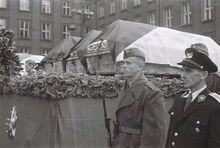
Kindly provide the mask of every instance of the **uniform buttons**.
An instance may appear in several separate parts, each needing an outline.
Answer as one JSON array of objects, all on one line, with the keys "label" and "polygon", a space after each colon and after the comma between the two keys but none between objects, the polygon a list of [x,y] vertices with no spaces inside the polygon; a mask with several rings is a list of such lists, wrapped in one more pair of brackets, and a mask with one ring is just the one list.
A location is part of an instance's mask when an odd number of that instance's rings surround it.
[{"label": "uniform buttons", "polygon": [[174,115],[174,112],[171,112],[171,115]]},{"label": "uniform buttons", "polygon": [[200,131],[200,130],[197,126],[195,129],[195,132],[199,133]]},{"label": "uniform buttons", "polygon": [[195,122],[198,124],[200,124],[200,121]]},{"label": "uniform buttons", "polygon": [[174,146],[175,146],[175,142],[172,142],[171,145]]},{"label": "uniform buttons", "polygon": [[178,133],[176,132],[175,131],[174,136],[178,136]]}]

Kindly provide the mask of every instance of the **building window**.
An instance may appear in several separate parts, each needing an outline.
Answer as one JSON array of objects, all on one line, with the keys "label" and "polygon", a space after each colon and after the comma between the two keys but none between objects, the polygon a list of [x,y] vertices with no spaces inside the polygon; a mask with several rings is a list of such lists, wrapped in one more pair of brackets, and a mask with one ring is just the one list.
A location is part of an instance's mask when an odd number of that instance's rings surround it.
[{"label": "building window", "polygon": [[42,23],[41,26],[41,39],[50,40],[51,38],[51,24],[47,23]]},{"label": "building window", "polygon": [[62,6],[63,10],[63,15],[66,16],[71,16],[71,3],[69,2],[63,2]]},{"label": "building window", "polygon": [[100,18],[104,17],[104,6],[101,6],[100,9]]},{"label": "building window", "polygon": [[190,2],[185,2],[184,4],[183,2],[182,13],[182,24],[184,25],[191,24],[191,6]]},{"label": "building window", "polygon": [[30,36],[30,23],[27,21],[19,21],[19,37],[24,38],[29,38]]},{"label": "building window", "polygon": [[42,49],[41,53],[42,52],[41,54],[44,56],[48,55],[48,54],[50,50],[51,49]]},{"label": "building window", "polygon": [[110,6],[110,14],[115,14],[116,10],[115,9],[116,5],[115,7],[115,1],[113,1],[115,0],[111,1]]},{"label": "building window", "polygon": [[172,27],[172,8],[168,7],[170,8],[165,8],[165,27],[169,27],[168,28]]},{"label": "building window", "polygon": [[212,0],[204,0],[203,3],[203,19],[206,20],[211,20],[213,17],[213,11]]},{"label": "building window", "polygon": [[0,28],[5,28],[6,26],[6,20],[4,19],[0,19]]},{"label": "building window", "polygon": [[42,0],[42,4],[41,11],[43,13],[51,13],[51,1],[49,0]]},{"label": "building window", "polygon": [[84,32],[85,36],[89,31],[89,27],[85,27]]},{"label": "building window", "polygon": [[142,20],[140,16],[136,16],[133,21],[136,22],[142,22]]},{"label": "building window", "polygon": [[149,13],[148,11],[148,16],[149,24],[152,25],[156,25],[155,12],[156,11],[150,11]]},{"label": "building window", "polygon": [[148,3],[155,2],[157,0],[147,0]]},{"label": "building window", "polygon": [[134,7],[139,6],[141,5],[141,1],[139,0],[133,0],[133,3]]},{"label": "building window", "polygon": [[211,39],[216,40],[216,33],[214,32],[207,32],[202,34],[204,35],[211,38]]},{"label": "building window", "polygon": [[62,32],[62,36],[64,40],[66,37],[70,36],[70,34],[69,25],[63,25]]},{"label": "building window", "polygon": [[20,0],[20,10],[25,11],[29,11],[30,9],[30,4],[29,0]]},{"label": "building window", "polygon": [[0,8],[6,8],[6,0],[0,0]]},{"label": "building window", "polygon": [[21,53],[29,53],[29,49],[25,48],[22,48],[21,51]]},{"label": "building window", "polygon": [[127,10],[127,0],[121,0],[121,11]]}]

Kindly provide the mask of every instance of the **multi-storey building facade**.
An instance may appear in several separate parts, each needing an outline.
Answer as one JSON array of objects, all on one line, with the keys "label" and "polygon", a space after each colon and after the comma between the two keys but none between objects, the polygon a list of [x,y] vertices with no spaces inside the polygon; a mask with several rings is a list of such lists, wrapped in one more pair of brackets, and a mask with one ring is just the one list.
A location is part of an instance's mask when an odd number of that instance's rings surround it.
[{"label": "multi-storey building facade", "polygon": [[95,20],[94,22],[97,30],[102,30],[109,24],[115,20],[120,19],[150,24],[158,26],[166,27],[188,32],[209,36],[215,40],[216,42],[220,44],[220,28],[216,26],[220,25],[220,1],[218,0],[97,0],[93,3],[95,10]]},{"label": "multi-storey building facade", "polygon": [[72,24],[74,24],[76,28],[72,35],[75,36],[81,36],[82,31],[81,18],[78,16],[73,14],[71,10],[74,8],[77,9],[81,9],[86,3],[81,0],[0,0],[0,24],[14,31],[16,35],[15,40],[18,52],[27,52],[33,54],[45,54],[49,52],[49,50],[56,46],[60,41],[71,34],[69,27]]}]

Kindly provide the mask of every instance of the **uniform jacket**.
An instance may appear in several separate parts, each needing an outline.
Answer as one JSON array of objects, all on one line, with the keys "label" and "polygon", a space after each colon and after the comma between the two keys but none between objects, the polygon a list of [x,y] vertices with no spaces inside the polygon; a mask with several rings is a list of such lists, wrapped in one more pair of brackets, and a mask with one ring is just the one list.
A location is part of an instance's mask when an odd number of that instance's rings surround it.
[{"label": "uniform jacket", "polygon": [[220,105],[218,101],[208,94],[211,92],[207,88],[201,92],[184,113],[183,110],[185,103],[185,99],[181,93],[176,96],[173,107],[169,110],[170,118],[170,123],[167,140],[166,148],[220,148]]},{"label": "uniform jacket", "polygon": [[209,90],[216,93],[220,95],[220,72],[215,72],[217,73],[213,73],[209,75],[207,79],[207,83]]},{"label": "uniform jacket", "polygon": [[[119,98],[119,102],[118,107],[115,113],[117,122],[119,126],[119,131],[115,133],[113,139],[114,143],[114,147],[121,148],[163,148],[165,145],[167,128],[166,123],[166,114],[163,97],[161,93],[153,84],[148,81],[143,74],[137,81],[133,83],[131,87],[127,89],[122,91]],[[130,133],[125,132],[120,130],[121,126],[130,128],[135,129],[140,129],[141,133],[140,134]]]}]

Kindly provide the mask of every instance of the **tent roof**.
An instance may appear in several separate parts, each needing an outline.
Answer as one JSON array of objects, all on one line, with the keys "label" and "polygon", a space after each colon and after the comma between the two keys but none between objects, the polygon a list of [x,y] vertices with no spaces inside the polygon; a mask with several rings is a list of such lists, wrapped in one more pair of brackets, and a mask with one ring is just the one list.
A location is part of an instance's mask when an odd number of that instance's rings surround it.
[{"label": "tent roof", "polygon": [[135,41],[141,37],[155,28],[158,28],[156,27],[151,25],[140,23],[127,21],[121,20],[116,20],[111,24],[106,27],[103,31],[94,41],[95,42],[100,40],[107,40],[109,45],[113,48],[110,48],[113,54],[113,58],[115,58],[122,50]]},{"label": "tent roof", "polygon": [[92,31],[89,31],[86,35],[76,46],[71,49],[72,51],[76,51],[78,56],[80,57],[78,58],[80,58],[84,57],[87,51],[87,48],[90,43],[102,32],[100,31],[94,30],[90,30]]},{"label": "tent roof", "polygon": [[87,48],[88,45],[102,32],[97,30],[96,30],[93,30],[89,31],[86,35],[79,43],[79,44],[76,45],[73,49],[74,49],[78,50]]},{"label": "tent roof", "polygon": [[[145,53],[145,61],[151,63],[164,64],[168,64],[172,66],[180,66],[176,64],[180,62],[185,58],[185,49],[189,47],[190,47],[191,44],[198,43],[202,43],[206,45],[208,49],[210,58],[212,59],[214,63],[218,66],[218,69],[220,69],[220,46],[216,43],[210,38],[205,36],[184,32],[179,31],[172,29],[160,27],[159,27],[146,34],[141,38],[137,40],[126,48],[125,50],[131,47],[135,47],[140,49],[141,50]],[[117,56],[116,60],[118,61],[123,59],[123,52],[122,52]]]},{"label": "tent roof", "polygon": [[62,58],[66,58],[69,54],[70,51],[72,47],[78,43],[81,38],[79,37],[74,37],[70,36],[68,37],[67,37],[63,40],[54,48],[50,51],[43,61],[52,60],[60,59]]}]

